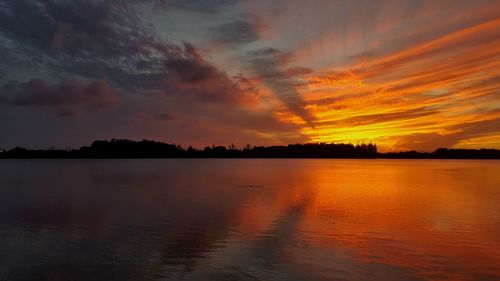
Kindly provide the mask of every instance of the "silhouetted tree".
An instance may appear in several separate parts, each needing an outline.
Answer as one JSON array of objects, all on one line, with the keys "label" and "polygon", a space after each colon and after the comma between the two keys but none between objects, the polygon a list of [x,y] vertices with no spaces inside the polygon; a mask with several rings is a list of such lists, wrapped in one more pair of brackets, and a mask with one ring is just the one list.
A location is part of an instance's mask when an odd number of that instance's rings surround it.
[{"label": "silhouetted tree", "polygon": [[0,152],[0,158],[239,158],[359,158],[429,158],[500,159],[500,150],[492,149],[481,149],[477,150],[465,149],[451,149],[441,148],[431,153],[411,151],[401,152],[378,153],[376,144],[370,143],[358,143],[357,145],[340,143],[322,143],[292,144],[285,146],[259,146],[253,147],[249,145],[239,150],[233,143],[227,147],[221,146],[208,146],[201,150],[191,147],[184,149],[178,145],[146,140],[136,141],[121,139],[111,139],[110,141],[96,140],[89,146],[84,146],[79,149],[67,150],[50,149],[46,150],[29,150],[19,147],[6,151]]}]

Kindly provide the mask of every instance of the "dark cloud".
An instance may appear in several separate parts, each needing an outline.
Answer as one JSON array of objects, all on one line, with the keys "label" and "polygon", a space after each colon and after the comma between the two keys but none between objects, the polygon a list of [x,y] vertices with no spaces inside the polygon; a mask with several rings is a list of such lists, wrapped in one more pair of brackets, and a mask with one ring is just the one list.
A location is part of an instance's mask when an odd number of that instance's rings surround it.
[{"label": "dark cloud", "polygon": [[[6,110],[13,113],[19,107],[32,109],[26,116],[38,116],[37,112],[44,110],[65,117],[111,108],[121,101],[120,108],[107,112],[107,120],[96,120],[99,114],[89,114],[84,118],[73,118],[72,122],[77,129],[74,135],[79,135],[85,142],[97,136],[111,137],[115,136],[163,138],[165,132],[169,132],[169,140],[185,141],[195,139],[207,140],[211,131],[196,127],[197,121],[216,120],[206,126],[217,126],[228,123],[228,132],[220,131],[217,136],[232,137],[236,128],[234,120],[240,118],[252,120],[253,116],[236,113],[240,106],[255,103],[259,96],[253,82],[241,76],[232,77],[209,62],[191,44],[177,45],[159,38],[141,13],[162,1],[118,1],[82,0],[62,1],[48,0],[7,2],[0,0],[8,9],[0,9],[0,69],[19,71],[20,76],[8,72],[1,85],[8,79],[22,81],[10,84],[0,92],[0,102]],[[171,6],[167,3],[160,8],[207,9],[199,12],[209,12],[209,7],[222,7],[223,3],[213,6],[206,1],[199,1],[200,7],[195,7],[196,1],[178,2]],[[47,138],[61,139],[58,125],[44,130]],[[33,127],[36,120],[23,117],[16,121],[18,127]],[[141,98],[150,96],[159,93],[160,99]],[[28,82],[31,77],[43,77],[43,81],[38,79]],[[73,128],[64,130],[68,136]],[[99,81],[90,84],[81,81]],[[236,112],[228,118],[229,111]],[[295,131],[287,132],[291,137]],[[90,127],[86,122],[93,122]]]},{"label": "dark cloud", "polygon": [[295,82],[286,71],[282,70],[283,66],[287,64],[290,60],[291,56],[289,53],[273,48],[265,48],[248,52],[246,59],[255,72],[283,103],[293,112],[303,119],[308,125],[313,126],[314,118],[305,108],[305,104],[300,94],[295,87]]},{"label": "dark cloud", "polygon": [[3,4],[9,8],[1,13],[0,29],[8,37],[27,45],[48,51],[54,48],[61,52],[66,52],[72,55],[87,56],[97,52],[102,56],[106,55],[114,57],[130,53],[130,49],[139,51],[146,46],[153,47],[154,40],[146,28],[142,26],[140,19],[134,9],[133,1],[110,1],[94,0],[86,1],[80,0],[66,1],[44,0],[34,1],[24,0],[10,1]]},{"label": "dark cloud", "polygon": [[6,8],[0,10],[0,29],[5,36],[13,38],[31,45],[35,45],[41,47],[48,47],[50,42],[50,37],[54,34],[56,21],[45,12],[45,6],[37,1],[29,1],[22,0],[18,1],[0,1],[1,5]]},{"label": "dark cloud", "polygon": [[219,13],[228,7],[238,3],[243,0],[160,0],[161,3],[172,7],[182,8],[191,11],[201,13]]},{"label": "dark cloud", "polygon": [[[225,73],[209,63],[189,44],[181,46],[163,42],[156,36],[153,30],[142,22],[140,11],[145,9],[145,3],[156,4],[163,2],[150,0],[135,1],[127,0],[123,1],[81,0],[66,1],[46,0],[33,1],[27,0],[20,0],[12,2],[5,2],[6,10],[0,10],[0,31],[10,40],[23,47],[22,50],[12,48],[7,55],[12,63],[29,58],[29,64],[42,66],[51,70],[54,81],[60,81],[73,77],[94,80],[105,78],[112,86],[128,92],[143,93],[163,91],[171,95],[190,97],[199,101],[212,102],[226,101],[233,102],[241,101],[248,97],[242,87],[241,79],[228,77]],[[183,6],[193,8],[198,7],[203,8],[226,5],[234,1],[166,1],[165,5]]]},{"label": "dark cloud", "polygon": [[106,81],[98,81],[87,84],[79,80],[68,80],[56,85],[50,85],[42,80],[34,79],[26,83],[18,83],[13,81],[3,86],[2,91],[2,95],[0,95],[0,103],[18,106],[30,106],[54,110],[58,115],[65,116],[73,116],[82,112],[86,112],[112,108],[118,104],[118,93],[110,87]]},{"label": "dark cloud", "polygon": [[158,1],[137,1],[127,0],[123,1],[81,0],[66,1],[44,0],[35,1],[23,0],[4,2],[0,0],[7,9],[0,10],[0,40],[10,43],[3,44],[3,64],[10,68],[14,65],[18,69],[23,65],[35,70],[39,67],[49,70],[49,74],[59,80],[71,77],[83,77],[91,79],[100,79],[104,76],[113,85],[132,92],[148,91],[165,72],[163,62],[166,58],[179,55],[182,49],[175,45],[162,42],[148,25],[144,24],[141,18],[141,13],[149,2],[153,3]]},{"label": "dark cloud", "polygon": [[165,121],[167,121],[175,119],[175,115],[170,113],[162,112],[164,113],[157,113],[153,115],[156,120]]},{"label": "dark cloud", "polygon": [[240,19],[225,23],[216,27],[211,30],[214,40],[222,44],[234,45],[248,43],[255,41],[259,38],[259,29],[262,28],[258,21],[250,19]]},{"label": "dark cloud", "polygon": [[244,77],[230,77],[224,72],[205,61],[192,45],[186,44],[182,56],[174,57],[166,60],[165,64],[167,75],[164,83],[164,87],[167,95],[176,95],[183,98],[211,103],[241,103],[250,102],[257,97],[258,93]]}]

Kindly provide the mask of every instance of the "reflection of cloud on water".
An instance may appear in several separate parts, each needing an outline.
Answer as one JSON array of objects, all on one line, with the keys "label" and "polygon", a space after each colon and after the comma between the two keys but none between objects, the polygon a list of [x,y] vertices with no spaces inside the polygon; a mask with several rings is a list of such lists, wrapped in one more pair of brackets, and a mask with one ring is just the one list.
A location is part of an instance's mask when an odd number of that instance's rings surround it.
[{"label": "reflection of cloud on water", "polygon": [[[240,240],[242,237],[228,237],[228,240],[222,242],[221,248],[216,249],[214,253],[206,252],[207,256],[198,256],[199,265],[195,271],[182,276],[182,280],[260,280],[285,276],[293,278],[301,275],[301,280],[307,276],[293,268],[293,258],[290,252],[301,243],[299,235],[299,227],[307,208],[313,203],[312,189],[305,188],[297,198],[287,195],[289,203],[265,230],[253,237],[252,241]],[[175,277],[167,280],[175,280]],[[204,262],[199,260],[205,258]]]},{"label": "reflection of cloud on water", "polygon": [[[0,280],[154,280],[380,280],[463,279],[497,274],[500,255],[492,250],[499,243],[498,192],[498,163],[479,161],[413,161],[370,160],[370,170],[362,166],[369,161],[351,160],[270,160],[220,161],[216,166],[212,160],[196,161],[192,160],[168,165],[174,161],[141,161],[126,162],[84,162],[68,161],[64,167],[54,162],[32,163],[22,175],[13,172],[14,168],[0,169],[0,175],[8,187],[0,190],[9,200],[3,200],[0,209]],[[238,184],[263,184],[266,188],[238,188]],[[190,173],[180,174],[190,166]],[[482,189],[473,188],[479,181]]]}]

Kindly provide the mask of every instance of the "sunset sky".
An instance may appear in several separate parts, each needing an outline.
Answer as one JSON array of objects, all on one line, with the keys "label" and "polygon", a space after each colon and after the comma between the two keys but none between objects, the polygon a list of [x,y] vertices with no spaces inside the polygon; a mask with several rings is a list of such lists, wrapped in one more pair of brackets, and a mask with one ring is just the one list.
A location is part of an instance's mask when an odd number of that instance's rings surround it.
[{"label": "sunset sky", "polygon": [[468,0],[441,1],[413,0],[374,1],[370,0],[115,0],[0,0],[0,148],[23,146],[33,148],[78,147],[99,139],[124,138],[137,140],[149,139],[199,147],[212,144],[263,145],[315,142],[375,142],[381,151],[410,150],[430,151],[440,147],[481,148],[500,148],[500,0]]}]

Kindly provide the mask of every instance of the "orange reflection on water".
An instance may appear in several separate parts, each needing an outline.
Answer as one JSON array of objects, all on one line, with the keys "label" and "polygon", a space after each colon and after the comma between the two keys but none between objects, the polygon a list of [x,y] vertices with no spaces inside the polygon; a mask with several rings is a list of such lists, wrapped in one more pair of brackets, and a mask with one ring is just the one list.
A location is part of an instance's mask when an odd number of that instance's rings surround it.
[{"label": "orange reflection on water", "polygon": [[[241,224],[252,223],[252,233],[267,239],[288,238],[286,245],[277,246],[289,262],[298,266],[307,266],[310,276],[340,277],[343,270],[351,278],[366,278],[358,271],[365,269],[378,278],[385,272],[387,279],[399,279],[403,276],[410,278],[423,278],[437,280],[472,280],[481,277],[500,276],[500,221],[498,201],[500,193],[495,183],[500,183],[499,162],[449,161],[439,161],[333,160],[305,160],[299,164],[281,168],[275,177],[284,181],[275,192],[273,202],[255,201],[247,208],[242,209]],[[382,265],[384,269],[377,273],[377,269],[368,269],[374,265]]]},{"label": "orange reflection on water", "polygon": [[[4,163],[0,173],[4,180],[2,208],[0,213],[0,259],[10,275],[23,277],[12,280],[42,279],[85,280],[100,276],[99,280],[121,280],[139,276],[139,280],[265,280],[499,280],[500,273],[500,161],[436,160],[252,159],[172,159],[168,160],[53,161]],[[20,259],[1,258],[16,254]],[[109,272],[121,272],[108,278]]]}]

